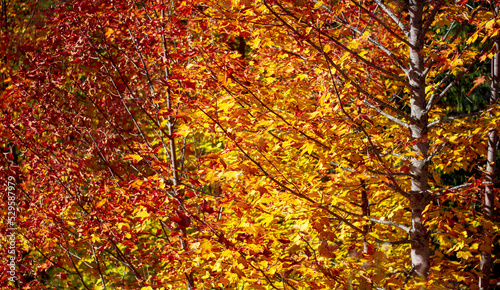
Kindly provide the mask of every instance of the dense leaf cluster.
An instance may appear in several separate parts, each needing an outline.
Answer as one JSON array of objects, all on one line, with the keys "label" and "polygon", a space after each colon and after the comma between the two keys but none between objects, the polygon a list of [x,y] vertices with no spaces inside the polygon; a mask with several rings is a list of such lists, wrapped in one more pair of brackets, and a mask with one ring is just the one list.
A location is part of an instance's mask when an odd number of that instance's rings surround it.
[{"label": "dense leaf cluster", "polygon": [[[0,278],[1,286],[28,289],[473,289],[487,289],[499,281],[497,196],[498,98],[500,79],[500,21],[497,1],[265,0],[106,1],[102,0],[28,1],[0,1],[0,145],[3,151],[0,178],[5,185],[10,175],[16,177],[16,280],[6,274]],[[2,275],[8,271],[8,239],[2,239]],[[2,193],[1,218],[8,216],[8,197]],[[6,218],[1,223],[3,233],[10,227]]]}]

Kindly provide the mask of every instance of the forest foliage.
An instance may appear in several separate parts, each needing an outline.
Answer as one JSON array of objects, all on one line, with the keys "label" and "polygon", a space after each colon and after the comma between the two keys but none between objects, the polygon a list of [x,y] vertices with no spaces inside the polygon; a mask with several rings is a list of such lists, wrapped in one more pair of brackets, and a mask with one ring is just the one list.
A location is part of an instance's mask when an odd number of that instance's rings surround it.
[{"label": "forest foliage", "polygon": [[[498,144],[500,65],[500,22],[498,1],[344,0],[176,0],[132,0],[4,1],[0,2],[0,145],[3,151],[0,179],[7,188],[9,175],[16,177],[16,281],[12,283],[7,275],[8,239],[3,239],[0,285],[25,289],[491,289],[499,282],[500,256],[496,159]],[[2,236],[7,227],[8,196],[2,190]]]}]

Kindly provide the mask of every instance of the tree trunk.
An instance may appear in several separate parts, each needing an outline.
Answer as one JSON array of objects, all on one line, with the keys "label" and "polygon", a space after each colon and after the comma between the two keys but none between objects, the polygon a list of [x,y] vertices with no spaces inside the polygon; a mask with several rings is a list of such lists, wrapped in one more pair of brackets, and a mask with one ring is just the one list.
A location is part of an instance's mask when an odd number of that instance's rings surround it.
[{"label": "tree trunk", "polygon": [[410,128],[411,136],[415,143],[413,147],[413,152],[417,154],[412,160],[410,172],[411,176],[410,206],[412,211],[412,228],[410,232],[411,246],[412,274],[421,277],[427,277],[429,266],[429,259],[430,253],[428,236],[426,227],[423,222],[422,213],[431,200],[428,191],[428,177],[429,173],[427,160],[428,155],[429,143],[427,138],[428,114],[426,110],[424,65],[424,61],[421,52],[423,45],[423,34],[425,33],[423,27],[423,1],[419,0],[409,0],[410,30],[409,41],[411,45],[410,50],[410,65],[408,77],[411,88],[411,121]]},{"label": "tree trunk", "polygon": [[[494,186],[496,171],[496,158],[498,149],[497,145],[498,139],[498,133],[495,127],[489,130],[488,143],[486,177],[487,185],[485,189],[483,209],[484,217],[488,223],[494,221]],[[479,279],[479,288],[485,290],[490,288],[489,284],[490,280],[492,261],[491,249],[492,247],[492,229],[488,224],[484,224],[484,243],[481,249],[481,257],[480,266],[481,276]],[[500,76],[499,72],[500,68],[500,53],[497,53],[493,58],[491,64],[491,87],[490,104],[494,105],[498,102],[500,80]],[[500,49],[500,40],[497,38],[495,42],[496,50]],[[495,15],[497,15],[498,9],[497,6]]]}]

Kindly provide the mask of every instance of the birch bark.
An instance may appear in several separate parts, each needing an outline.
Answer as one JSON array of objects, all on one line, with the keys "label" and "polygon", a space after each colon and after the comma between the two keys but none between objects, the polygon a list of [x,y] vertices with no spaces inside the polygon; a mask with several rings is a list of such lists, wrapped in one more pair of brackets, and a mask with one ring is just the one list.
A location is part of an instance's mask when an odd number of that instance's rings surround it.
[{"label": "birch bark", "polygon": [[412,160],[410,171],[412,177],[411,181],[410,204],[412,215],[411,221],[412,227],[410,232],[411,246],[412,274],[416,276],[427,277],[430,263],[430,257],[429,240],[426,227],[422,218],[422,214],[431,199],[428,190],[428,182],[429,170],[427,156],[428,158],[429,144],[427,135],[428,127],[428,112],[426,109],[426,103],[424,65],[424,60],[421,53],[425,32],[423,26],[423,14],[424,2],[420,0],[409,0],[409,7],[410,27],[409,36],[410,50],[409,54],[410,58],[410,67],[407,76],[410,84],[411,102],[411,121],[410,128],[411,136],[415,143],[413,147],[413,152],[417,154]]},{"label": "birch bark", "polygon": [[[487,185],[485,189],[483,206],[484,218],[488,221],[494,221],[494,187],[496,171],[496,159],[498,148],[498,133],[496,128],[491,128],[488,137],[488,143],[486,177]],[[481,276],[479,279],[479,285],[480,289],[489,289],[492,261],[492,255],[491,251],[492,245],[492,230],[489,225],[484,225],[484,243],[482,247],[480,265]],[[497,53],[493,58],[491,64],[491,85],[490,104],[494,105],[497,103],[499,95],[500,77],[500,53]],[[497,38],[495,42],[496,50],[500,49],[500,40]],[[499,8],[497,7],[494,15],[498,15]]]}]

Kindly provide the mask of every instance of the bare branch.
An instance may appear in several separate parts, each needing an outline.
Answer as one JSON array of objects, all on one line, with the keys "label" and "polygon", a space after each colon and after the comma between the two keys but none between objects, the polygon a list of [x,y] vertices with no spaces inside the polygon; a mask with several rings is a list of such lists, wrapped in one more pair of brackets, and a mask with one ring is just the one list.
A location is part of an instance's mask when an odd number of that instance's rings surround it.
[{"label": "bare branch", "polygon": [[100,262],[95,252],[94,246],[89,242],[89,244],[91,247],[93,256],[96,263],[100,278],[103,288],[104,289],[106,289],[106,284],[105,279],[101,270]]},{"label": "bare branch", "polygon": [[428,124],[428,128],[430,128],[446,122],[450,122],[454,120],[470,117],[475,116],[481,115],[483,112],[487,112],[492,110],[494,108],[490,108],[490,109],[480,111],[468,114],[464,114],[453,116],[448,116],[438,120],[432,122]]},{"label": "bare branch", "polygon": [[425,162],[430,162],[434,156],[440,152],[440,151],[444,149],[447,143],[443,143],[443,144],[434,150],[425,160]]},{"label": "bare branch", "polygon": [[381,220],[373,218],[369,218],[370,221],[381,224],[393,226],[397,227],[403,230],[408,233],[409,233],[410,230],[409,227],[406,226],[395,222],[383,220]]},{"label": "bare branch", "polygon": [[365,100],[365,103],[371,108],[375,110],[379,113],[387,118],[392,121],[406,128],[410,128],[409,124],[387,113],[380,109],[376,106]]}]

